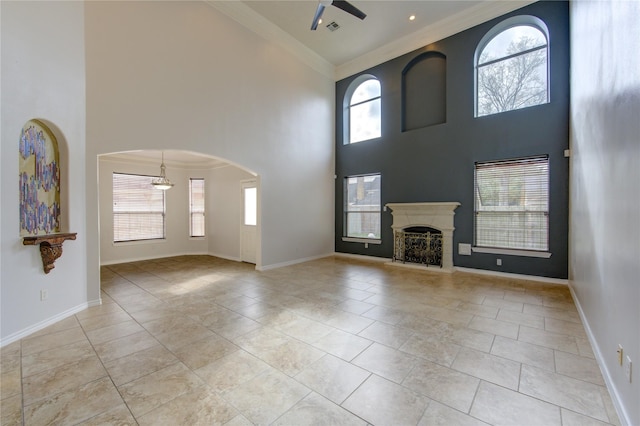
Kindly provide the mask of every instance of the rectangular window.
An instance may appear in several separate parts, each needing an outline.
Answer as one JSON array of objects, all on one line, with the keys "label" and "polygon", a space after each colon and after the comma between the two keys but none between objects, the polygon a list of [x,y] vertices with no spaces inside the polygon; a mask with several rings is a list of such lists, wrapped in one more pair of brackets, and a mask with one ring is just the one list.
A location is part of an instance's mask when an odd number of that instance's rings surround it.
[{"label": "rectangular window", "polygon": [[475,163],[475,246],[480,247],[538,251],[549,251],[549,163],[548,156],[530,158],[489,162]]},{"label": "rectangular window", "polygon": [[381,227],[380,223],[381,215],[381,203],[380,190],[381,174],[374,175],[354,176],[345,178],[345,237],[356,238],[381,239]]},{"label": "rectangular window", "polygon": [[165,239],[165,192],[154,188],[150,183],[158,177],[140,175],[113,173],[113,222],[114,242],[160,239]]},{"label": "rectangular window", "polygon": [[200,178],[190,178],[189,194],[190,206],[189,204],[190,212],[190,237],[205,237],[205,196],[204,179]]}]

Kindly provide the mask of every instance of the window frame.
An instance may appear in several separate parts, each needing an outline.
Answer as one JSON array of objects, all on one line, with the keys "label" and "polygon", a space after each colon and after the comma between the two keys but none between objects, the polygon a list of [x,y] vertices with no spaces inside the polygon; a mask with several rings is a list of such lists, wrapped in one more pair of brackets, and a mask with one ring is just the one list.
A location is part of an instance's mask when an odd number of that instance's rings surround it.
[{"label": "window frame", "polygon": [[[474,56],[474,118],[479,118],[492,116],[499,114],[535,106],[549,104],[551,100],[550,51],[549,52],[550,38],[548,27],[540,18],[529,15],[519,15],[504,20],[492,27],[481,39],[476,48]],[[540,49],[545,49],[546,53],[546,101],[538,104],[502,111],[479,115],[479,68],[527,54]],[[519,26],[528,26],[536,29],[542,33],[546,40],[545,45],[514,54],[505,56],[498,59],[479,64],[480,57],[487,45],[495,38],[502,33],[510,29]]]},{"label": "window frame", "polygon": [[[159,178],[159,176],[129,173],[112,172],[112,229],[113,233],[111,242],[115,245],[137,243],[148,243],[166,241],[167,236],[166,231],[166,196],[165,191],[156,189],[151,185],[152,181]],[[156,192],[162,196],[162,212],[152,210],[142,211],[136,214],[155,214],[162,216],[162,229],[161,236],[156,235],[147,237],[139,238],[116,239],[116,219],[117,215],[126,214],[135,214],[131,212],[116,212],[116,190],[115,180],[117,175],[141,178],[143,180],[140,184],[148,184],[149,192]]]},{"label": "window frame", "polygon": [[[204,178],[189,178],[189,238],[202,238],[206,237],[206,187]],[[201,211],[194,211],[194,185],[193,187],[194,182],[201,182],[202,204]],[[202,235],[194,235],[194,215],[201,215],[202,219]]]},{"label": "window frame", "polygon": [[[536,156],[515,158],[511,159],[488,161],[479,161],[474,164],[474,204],[473,243],[472,250],[475,252],[547,258],[551,256],[550,249],[550,178],[550,161],[548,155],[540,155]],[[479,245],[478,240],[479,227],[478,220],[481,212],[479,209],[480,191],[478,181],[478,166],[484,168],[493,167],[498,168],[507,167],[511,165],[516,166],[524,165],[528,163],[543,163],[546,167],[546,186],[544,195],[546,195],[546,210],[527,210],[526,204],[521,210],[505,208],[500,210],[496,210],[495,213],[502,214],[510,212],[515,213],[533,214],[538,213],[543,215],[546,221],[546,236],[545,247],[541,249],[536,249],[524,247],[514,247],[495,245]],[[499,193],[504,197],[509,197],[509,192],[503,191]],[[523,227],[515,232],[525,232],[526,228]],[[483,214],[491,213],[490,211],[484,210]],[[523,238],[523,246],[527,238]],[[527,194],[535,193],[533,190]],[[498,207],[511,207],[499,205]]]},{"label": "window frame", "polygon": [[[379,139],[382,137],[382,84],[378,78],[370,74],[366,74],[359,76],[350,83],[345,93],[343,100],[343,145],[347,145]],[[351,115],[351,108],[355,106],[360,106],[373,101],[380,101],[380,113],[378,117],[377,116],[380,129],[380,135],[365,139],[352,142],[351,137]],[[354,94],[360,86],[370,80],[374,80],[380,85],[380,95],[354,104],[350,103]]]},{"label": "window frame", "polygon": [[[368,244],[382,244],[382,187],[381,183],[382,179],[382,173],[371,173],[369,174],[352,175],[344,177],[343,184],[343,196],[344,200],[343,205],[343,232],[342,241],[349,242],[360,242]],[[379,190],[379,205],[377,210],[365,210],[353,211],[349,210],[349,179],[358,178],[375,177],[377,176],[380,182]],[[360,213],[377,214],[379,218],[378,221],[379,226],[378,233],[379,237],[363,237],[349,236],[349,213]]]}]

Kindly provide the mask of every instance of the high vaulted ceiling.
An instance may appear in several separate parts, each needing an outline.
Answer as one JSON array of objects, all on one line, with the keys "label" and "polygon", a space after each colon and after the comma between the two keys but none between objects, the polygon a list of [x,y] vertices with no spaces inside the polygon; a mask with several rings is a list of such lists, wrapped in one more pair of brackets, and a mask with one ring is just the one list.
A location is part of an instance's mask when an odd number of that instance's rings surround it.
[{"label": "high vaulted ceiling", "polygon": [[[310,28],[319,0],[259,0],[231,1],[205,0],[211,5],[267,39],[278,43],[295,52],[316,69],[338,80],[476,25],[529,4],[532,0],[351,0],[351,4],[364,12],[368,16],[361,20],[331,5],[325,9],[322,22],[314,32]],[[340,28],[331,32],[326,26],[334,21]],[[408,19],[412,15],[416,16],[414,20]]]}]

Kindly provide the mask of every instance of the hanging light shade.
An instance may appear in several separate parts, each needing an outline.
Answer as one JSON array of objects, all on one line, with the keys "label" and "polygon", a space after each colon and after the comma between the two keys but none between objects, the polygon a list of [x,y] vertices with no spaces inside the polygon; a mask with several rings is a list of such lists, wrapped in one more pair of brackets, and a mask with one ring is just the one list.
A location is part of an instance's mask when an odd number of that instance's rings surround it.
[{"label": "hanging light shade", "polygon": [[173,187],[174,185],[166,176],[166,168],[164,162],[164,152],[162,152],[162,160],[160,168],[161,172],[160,177],[151,181],[154,188],[162,190],[167,190]]}]

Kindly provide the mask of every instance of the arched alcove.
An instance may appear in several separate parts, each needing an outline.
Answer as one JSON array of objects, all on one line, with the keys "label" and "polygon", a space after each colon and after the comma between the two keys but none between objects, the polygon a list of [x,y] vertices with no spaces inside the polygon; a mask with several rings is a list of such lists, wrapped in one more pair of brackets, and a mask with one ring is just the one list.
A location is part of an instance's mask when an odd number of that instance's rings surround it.
[{"label": "arched alcove", "polygon": [[446,56],[440,52],[430,51],[421,54],[410,61],[402,72],[402,131],[408,131],[446,122]]}]

